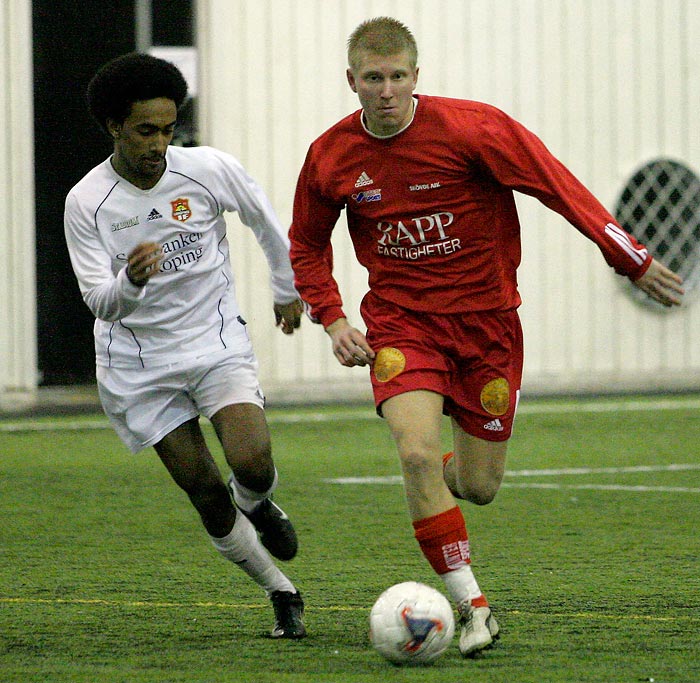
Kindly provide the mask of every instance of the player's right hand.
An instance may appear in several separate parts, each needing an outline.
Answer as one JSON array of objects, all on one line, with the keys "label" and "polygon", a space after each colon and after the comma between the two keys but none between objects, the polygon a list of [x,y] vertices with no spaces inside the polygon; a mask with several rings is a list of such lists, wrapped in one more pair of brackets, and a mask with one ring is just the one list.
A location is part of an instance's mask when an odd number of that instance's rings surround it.
[{"label": "player's right hand", "polygon": [[289,303],[285,304],[274,303],[274,310],[276,322],[276,326],[280,328],[284,334],[290,335],[293,334],[294,330],[299,328],[301,323],[301,317],[303,310],[303,304],[299,298]]},{"label": "player's right hand", "polygon": [[145,242],[140,244],[128,255],[127,276],[131,283],[137,286],[145,286],[149,279],[160,270],[160,263],[163,257],[162,250],[160,245],[152,242]]},{"label": "player's right hand", "polygon": [[347,318],[339,318],[325,328],[331,339],[334,354],[340,363],[346,367],[365,366],[373,362],[375,354],[362,333],[348,323]]}]

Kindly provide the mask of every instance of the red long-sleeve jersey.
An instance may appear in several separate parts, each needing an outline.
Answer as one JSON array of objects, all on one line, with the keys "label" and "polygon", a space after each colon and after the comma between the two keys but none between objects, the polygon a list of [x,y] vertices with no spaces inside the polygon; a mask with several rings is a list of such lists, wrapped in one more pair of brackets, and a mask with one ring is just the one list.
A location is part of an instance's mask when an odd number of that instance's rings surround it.
[{"label": "red long-sleeve jersey", "polygon": [[331,234],[342,210],[346,209],[349,231],[358,260],[369,272],[369,288],[380,298],[415,311],[454,313],[510,309],[520,305],[516,273],[521,258],[520,227],[513,192],[518,191],[533,196],[568,220],[574,227],[597,244],[610,267],[634,280],[642,276],[652,259],[645,248],[621,228],[592,194],[554,157],[534,134],[497,108],[478,102],[416,95],[417,106],[412,124],[390,138],[378,138],[365,131],[359,110],[339,122],[311,144],[297,184],[290,238],[295,284],[311,315],[325,326],[344,316],[341,297],[332,274]]}]

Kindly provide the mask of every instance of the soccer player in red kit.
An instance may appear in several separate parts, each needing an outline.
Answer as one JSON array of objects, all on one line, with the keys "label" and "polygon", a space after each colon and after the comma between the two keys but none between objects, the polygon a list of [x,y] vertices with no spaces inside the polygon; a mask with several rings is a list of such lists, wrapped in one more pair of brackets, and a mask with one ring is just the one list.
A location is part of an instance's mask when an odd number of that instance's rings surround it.
[{"label": "soccer player in red kit", "polygon": [[[519,222],[513,192],[530,194],[561,215],[598,246],[609,266],[666,306],[677,305],[683,293],[680,278],[654,259],[547,149],[537,137],[500,110],[480,102],[414,95],[418,74],[416,41],[409,30],[393,18],[381,17],[361,23],[349,38],[347,80],[362,106],[312,143],[298,180],[290,238],[296,286],[313,319],[325,326],[337,360],[346,367],[370,365],[377,411],[386,419],[400,455],[408,507],[419,547],[457,605],[460,618],[460,652],[468,657],[491,645],[500,630],[471,569],[469,544],[464,518],[455,498],[483,505],[493,501],[504,475],[506,450],[519,397],[523,356],[516,274],[521,255]],[[369,272],[369,290],[360,306],[367,336],[347,321],[332,270],[331,232],[344,208],[357,259]],[[453,452],[441,454],[440,431],[443,413],[452,417]]]}]

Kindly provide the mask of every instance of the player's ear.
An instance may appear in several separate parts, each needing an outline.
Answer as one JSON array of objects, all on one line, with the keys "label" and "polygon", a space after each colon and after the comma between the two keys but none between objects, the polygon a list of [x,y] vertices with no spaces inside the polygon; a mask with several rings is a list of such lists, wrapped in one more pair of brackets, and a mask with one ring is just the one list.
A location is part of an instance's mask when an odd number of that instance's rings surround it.
[{"label": "player's ear", "polygon": [[113,139],[119,138],[121,133],[122,125],[116,121],[112,119],[108,118],[106,122],[107,131]]},{"label": "player's ear", "polygon": [[346,71],[346,75],[348,83],[353,92],[357,93],[355,78],[350,68],[349,67]]}]

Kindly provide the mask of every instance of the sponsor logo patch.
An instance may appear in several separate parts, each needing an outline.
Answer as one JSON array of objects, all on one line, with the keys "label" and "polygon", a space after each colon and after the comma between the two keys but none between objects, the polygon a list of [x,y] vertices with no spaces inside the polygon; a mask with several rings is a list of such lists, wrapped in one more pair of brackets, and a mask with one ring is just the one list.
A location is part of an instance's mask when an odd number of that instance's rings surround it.
[{"label": "sponsor logo patch", "polygon": [[179,198],[171,202],[172,212],[172,217],[176,220],[183,222],[187,221],[191,217],[192,213],[189,204],[189,198]]},{"label": "sponsor logo patch", "polygon": [[352,198],[358,203],[366,202],[381,201],[381,189],[373,189],[360,192],[352,195]]},{"label": "sponsor logo patch", "polygon": [[436,181],[436,182],[427,183],[419,184],[413,184],[409,186],[409,191],[413,192],[420,191],[435,189],[439,189],[441,187],[441,183]]},{"label": "sponsor logo patch", "polygon": [[501,377],[490,381],[482,388],[480,396],[481,406],[490,414],[496,416],[504,415],[509,410],[510,396],[510,390],[509,383],[505,378]]},{"label": "sponsor logo patch", "polygon": [[373,365],[373,369],[376,379],[380,382],[386,382],[397,376],[404,371],[406,363],[406,359],[403,353],[398,349],[391,347],[385,347],[378,352]]},{"label": "sponsor logo patch", "polygon": [[125,229],[139,225],[140,221],[138,216],[135,216],[124,221],[113,223],[111,225],[112,232],[116,232]]}]

